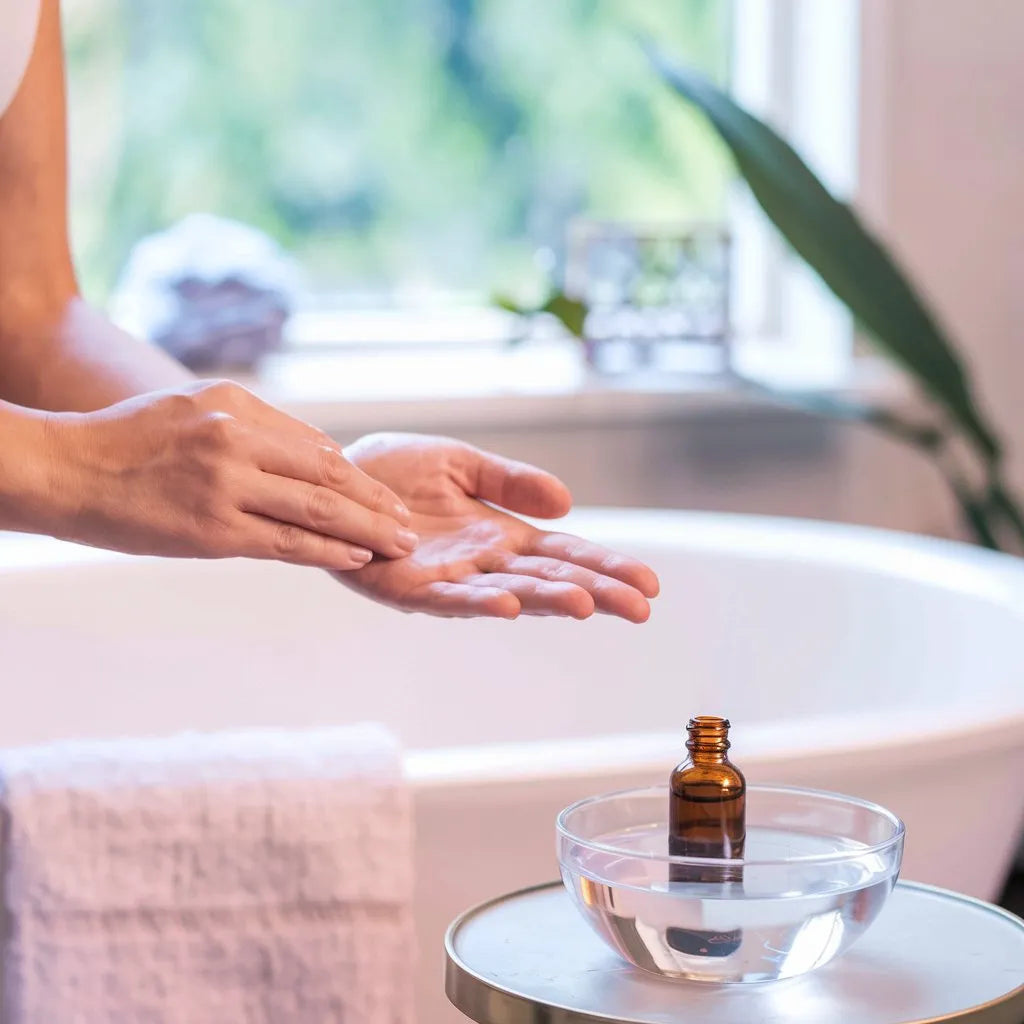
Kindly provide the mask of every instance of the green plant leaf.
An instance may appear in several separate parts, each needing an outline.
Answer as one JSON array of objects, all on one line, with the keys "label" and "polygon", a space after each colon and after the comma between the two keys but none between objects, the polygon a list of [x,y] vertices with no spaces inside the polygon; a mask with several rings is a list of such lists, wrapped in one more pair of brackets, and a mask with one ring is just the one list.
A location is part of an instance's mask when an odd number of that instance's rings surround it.
[{"label": "green plant leaf", "polygon": [[998,482],[991,487],[989,494],[989,505],[991,509],[1011,526],[1015,532],[1019,543],[1024,545],[1024,515],[1017,501],[1013,498],[1002,484]]},{"label": "green plant leaf", "polygon": [[526,308],[508,296],[502,293],[492,295],[491,304],[506,311],[519,315],[531,315],[536,311]]},{"label": "green plant leaf", "polygon": [[966,523],[974,534],[975,538],[979,544],[992,550],[1002,550],[997,538],[988,520],[988,509],[971,495],[963,485],[954,480],[949,480],[950,484],[955,495]]},{"label": "green plant leaf", "polygon": [[584,325],[589,310],[586,304],[576,299],[571,298],[560,291],[551,291],[543,303],[534,307],[523,306],[503,293],[492,296],[492,303],[498,307],[521,316],[530,317],[543,313],[551,314],[575,337],[580,338],[584,337]]},{"label": "green plant leaf", "polygon": [[540,309],[557,318],[573,336],[581,339],[584,335],[584,327],[588,309],[584,302],[571,298],[560,292],[553,292]]},{"label": "green plant leaf", "polygon": [[787,142],[700,74],[671,61],[649,42],[643,44],[656,70],[673,90],[700,109],[707,117],[729,149],[759,204],[788,242],[867,329],[881,347],[910,372],[933,398],[943,405],[990,462],[998,459],[999,445],[990,427],[982,418],[972,399],[966,370],[932,314],[878,240],[862,224],[852,209],[832,196]]},{"label": "green plant leaf", "polygon": [[931,453],[936,452],[946,442],[946,436],[940,427],[929,423],[920,423],[907,419],[884,407],[848,400],[817,391],[803,391],[774,388],[747,378],[738,378],[737,382],[743,389],[780,404],[790,406],[812,414],[868,425],[902,442],[910,444]]}]

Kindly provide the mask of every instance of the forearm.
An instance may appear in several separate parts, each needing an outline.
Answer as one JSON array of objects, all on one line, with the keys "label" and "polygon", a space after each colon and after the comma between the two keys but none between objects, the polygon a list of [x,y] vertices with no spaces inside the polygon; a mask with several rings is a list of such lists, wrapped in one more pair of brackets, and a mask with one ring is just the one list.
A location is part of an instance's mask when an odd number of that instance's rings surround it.
[{"label": "forearm", "polygon": [[106,406],[141,393],[178,386],[193,379],[191,374],[163,351],[140,342],[115,326],[102,314],[74,295],[48,309],[37,305],[30,315],[0,317],[0,397],[29,408],[60,411],[88,411]]}]

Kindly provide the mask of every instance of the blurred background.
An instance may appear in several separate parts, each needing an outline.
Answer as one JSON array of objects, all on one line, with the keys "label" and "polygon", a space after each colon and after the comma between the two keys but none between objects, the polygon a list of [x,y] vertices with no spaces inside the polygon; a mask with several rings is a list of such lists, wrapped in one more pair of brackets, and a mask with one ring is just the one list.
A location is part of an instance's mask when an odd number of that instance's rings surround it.
[{"label": "blurred background", "polygon": [[[300,0],[288,5],[231,0],[65,0],[71,112],[74,241],[85,289],[129,327],[174,347],[165,293],[197,277],[252,285],[179,312],[178,331],[202,336],[205,313],[270,287],[281,294],[281,331],[202,369],[232,375],[344,439],[375,429],[407,428],[455,434],[562,472],[582,503],[709,508],[823,517],[947,535],[962,531],[945,488],[926,459],[864,429],[778,407],[737,391],[724,369],[824,393],[911,408],[914,390],[855,335],[850,316],[782,246],[752,203],[714,132],[654,76],[636,41],[641,34],[710,77],[788,138],[837,196],[853,200],[935,306],[977,379],[981,403],[1010,443],[1024,432],[1024,404],[1019,401],[1022,256],[1016,227],[1024,210],[1023,145],[1017,103],[1024,77],[1014,44],[1024,27],[1024,9],[1012,0],[965,5],[954,0],[672,0],[377,0]],[[602,358],[543,317],[524,343],[522,320],[494,308],[498,292],[528,303],[574,273],[573,241],[596,228],[612,232],[595,261],[574,267],[598,293],[615,285],[616,259],[643,263],[642,239],[685,246],[711,232],[723,245],[707,259],[687,256],[703,277],[679,302],[705,305],[700,330],[641,359],[608,345]],[[242,225],[262,233],[272,269],[208,264],[218,232]],[[628,334],[628,315],[605,334]]]},{"label": "blurred background", "polygon": [[87,285],[98,297],[108,297],[131,247],[139,238],[199,209],[237,218],[269,233],[299,258],[314,291],[323,296],[369,294],[383,301],[412,292],[487,293],[496,281],[530,282],[538,249],[560,250],[569,218],[585,212],[635,219],[717,217],[722,211],[729,170],[705,125],[679,114],[679,106],[651,76],[633,38],[638,31],[654,34],[722,79],[728,72],[731,32],[730,5],[696,0],[667,4],[580,0],[553,6],[538,0],[386,0],[372,5],[305,0],[287,6],[218,0],[171,5],[161,0],[74,0],[65,7],[77,135],[75,187],[76,238]]},{"label": "blurred background", "polygon": [[[1024,550],[1020,323],[1024,317],[1024,130],[1022,122],[1024,7],[1019,0],[310,0],[63,0],[69,76],[72,236],[84,291],[123,325],[207,375],[232,377],[344,442],[380,429],[449,434],[559,473],[582,505],[734,511],[861,523]],[[354,601],[345,626],[358,637],[339,673],[336,591],[323,574],[279,575],[241,560],[206,566],[100,560],[0,587],[9,671],[34,681],[7,738],[187,727],[387,718],[423,774],[417,871],[434,902],[419,922],[438,954],[441,922],[497,885],[478,849],[502,845],[508,888],[550,871],[550,819],[558,807],[627,774],[617,759],[627,706],[639,733],[671,725],[675,701],[731,698],[792,753],[786,780],[817,784],[831,750],[834,787],[897,802],[922,839],[915,857],[944,884],[960,885],[987,843],[990,863],[971,891],[996,896],[1020,816],[1019,619],[974,578],[922,556],[914,540],[821,540],[804,563],[806,527],[740,526],[758,538],[793,533],[775,562],[757,545],[703,559],[698,518],[611,516],[631,546],[649,522],[666,524],[650,548],[666,566],[657,617],[629,645],[606,618],[589,634],[541,633],[503,649],[493,622],[456,644],[425,616],[403,621],[403,644],[393,644],[390,612]],[[794,234],[845,272],[876,322],[835,299],[761,211],[714,126],[694,107],[694,92],[750,131],[745,109],[787,139],[831,193],[878,234],[947,330],[936,331],[880,254],[833,227],[850,220],[764,132],[759,156],[790,214],[809,197],[820,200]],[[483,744],[530,743],[555,737],[567,791],[524,782],[524,815],[490,827],[455,783],[434,800],[430,771],[474,764]],[[671,90],[644,53],[642,39],[714,84]],[[892,714],[910,726],[884,735],[903,760],[882,759],[874,727],[892,728]],[[655,698],[619,701],[623,678],[648,680]],[[492,837],[514,834],[535,845],[536,861]],[[892,543],[892,575],[862,565],[859,550],[884,560]],[[1024,888],[1019,871],[1001,898],[1019,909]],[[983,561],[996,592],[1007,565]],[[420,981],[440,1001],[434,964]],[[966,389],[947,338],[974,379]]]}]

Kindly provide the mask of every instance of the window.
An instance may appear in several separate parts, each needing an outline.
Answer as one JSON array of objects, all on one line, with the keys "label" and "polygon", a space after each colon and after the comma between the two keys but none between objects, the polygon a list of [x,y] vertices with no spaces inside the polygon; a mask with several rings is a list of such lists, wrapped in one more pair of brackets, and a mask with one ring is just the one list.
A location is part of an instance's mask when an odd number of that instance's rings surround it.
[{"label": "window", "polygon": [[568,219],[583,213],[616,218],[715,218],[723,209],[728,166],[698,119],[687,115],[649,73],[633,37],[645,31],[721,79],[729,54],[729,6],[716,0],[360,0],[67,0],[65,6],[73,137],[73,224],[78,256],[90,293],[107,296],[135,240],[197,209],[232,217],[266,231],[298,256],[314,291],[391,295],[440,291],[480,293],[536,283],[538,251],[560,258]]},{"label": "window", "polygon": [[[376,340],[468,340],[494,329],[495,317],[460,316],[451,299],[478,304],[497,289],[527,295],[564,262],[568,226],[577,217],[653,222],[728,222],[738,242],[733,299],[744,335],[778,335],[821,300],[786,264],[748,205],[736,200],[731,165],[708,127],[655,80],[635,41],[641,32],[721,81],[732,80],[739,96],[805,141],[820,141],[821,117],[831,122],[832,168],[849,163],[849,118],[806,96],[838,97],[850,109],[856,0],[448,0],[294,0],[64,0],[72,139],[72,221],[76,254],[87,294],[101,302],[109,297],[133,243],[197,210],[231,217],[265,231],[299,259],[309,289],[303,339],[335,339],[345,318],[317,316],[317,308],[363,309],[352,334]],[[410,320],[394,312],[410,302],[435,314]],[[810,318],[818,335],[825,320]]]}]

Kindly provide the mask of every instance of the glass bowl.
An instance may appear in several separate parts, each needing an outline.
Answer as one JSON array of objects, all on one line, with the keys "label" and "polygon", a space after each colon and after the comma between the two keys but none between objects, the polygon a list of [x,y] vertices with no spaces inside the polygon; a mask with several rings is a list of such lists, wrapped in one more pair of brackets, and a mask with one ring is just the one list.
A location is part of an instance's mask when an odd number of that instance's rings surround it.
[{"label": "glass bowl", "polygon": [[[821,967],[845,951],[873,923],[898,877],[905,831],[900,819],[878,804],[838,794],[779,786],[748,786],[744,859],[718,860],[668,855],[669,787],[627,790],[581,800],[562,811],[557,818],[557,851],[563,882],[586,920],[616,952],[638,968],[668,978],[724,983],[753,983],[793,977]],[[703,881],[685,881],[688,869]]]}]

